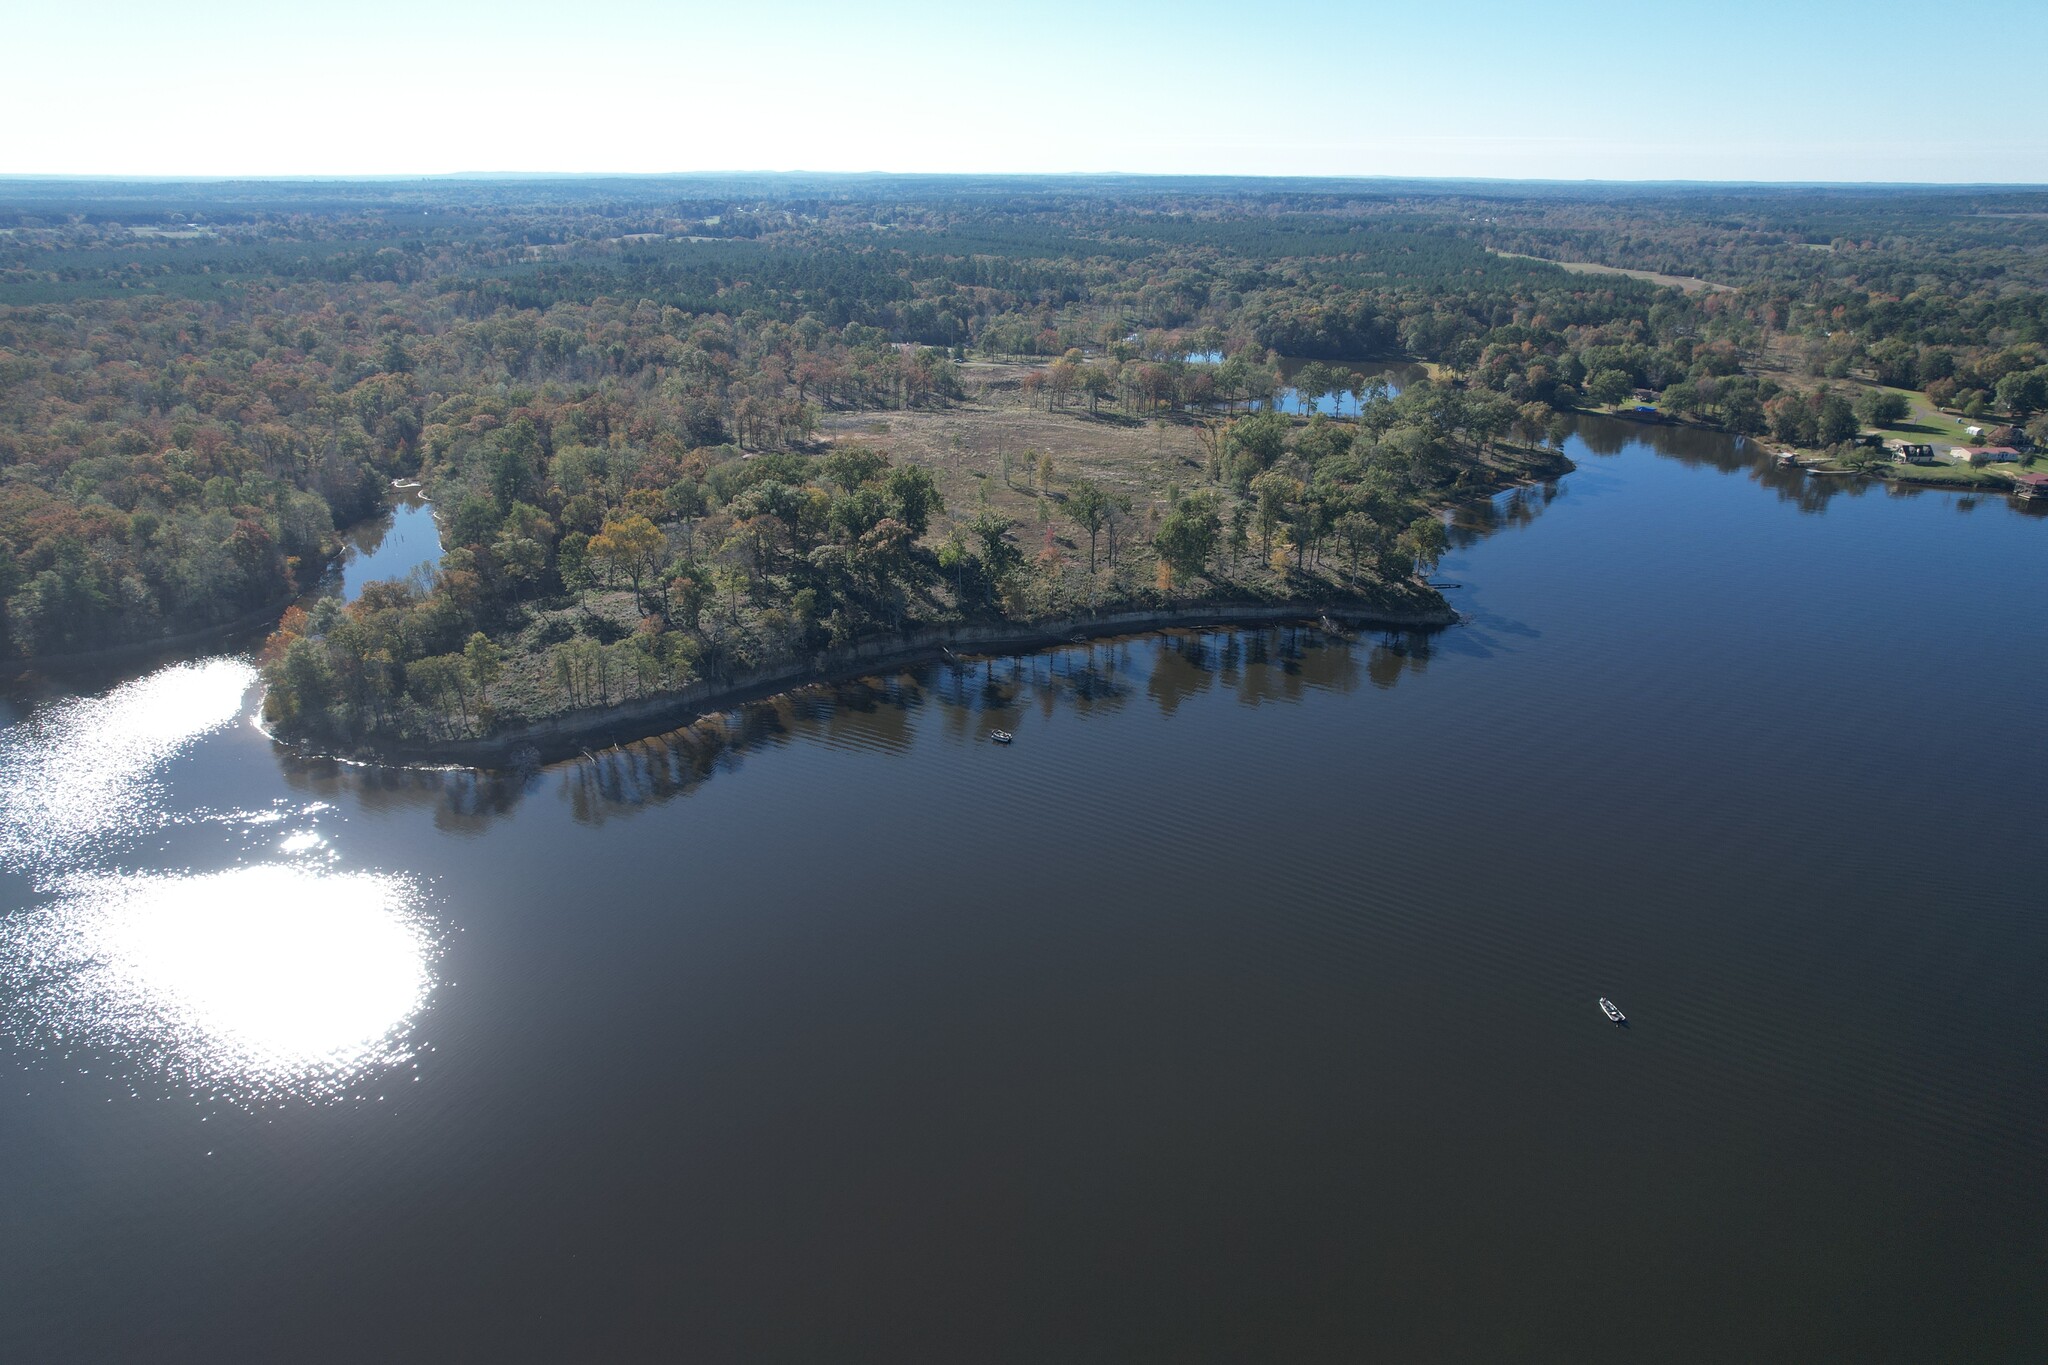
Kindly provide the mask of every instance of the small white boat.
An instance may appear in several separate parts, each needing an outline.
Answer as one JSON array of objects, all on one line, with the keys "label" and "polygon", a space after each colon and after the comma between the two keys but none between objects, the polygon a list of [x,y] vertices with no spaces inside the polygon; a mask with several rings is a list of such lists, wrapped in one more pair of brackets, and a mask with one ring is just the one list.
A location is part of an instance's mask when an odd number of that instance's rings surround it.
[{"label": "small white boat", "polygon": [[1012,733],[1006,730],[998,729],[992,729],[987,737],[994,743],[1006,745],[1011,743],[1014,737]]},{"label": "small white boat", "polygon": [[1609,1020],[1618,1025],[1625,1025],[1627,1021],[1625,1014],[1609,999],[1602,997],[1598,1002],[1601,1010]]}]

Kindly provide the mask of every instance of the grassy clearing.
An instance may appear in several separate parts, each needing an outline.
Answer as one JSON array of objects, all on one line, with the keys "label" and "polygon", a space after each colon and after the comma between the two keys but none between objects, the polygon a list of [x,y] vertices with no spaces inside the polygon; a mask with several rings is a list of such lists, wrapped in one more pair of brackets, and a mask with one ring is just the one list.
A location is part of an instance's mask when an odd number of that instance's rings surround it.
[{"label": "grassy clearing", "polygon": [[1967,427],[1974,424],[1987,429],[2004,424],[2009,419],[1992,416],[1972,420],[1939,410],[1921,391],[1883,385],[1858,377],[1826,379],[1800,373],[1797,353],[1787,339],[1774,337],[1756,371],[1795,391],[1809,392],[1823,386],[1831,387],[1859,406],[1863,393],[1874,390],[1898,395],[1908,403],[1908,415],[1898,424],[1870,428],[1890,440],[1931,444],[1942,450],[1968,444]]},{"label": "grassy clearing", "polygon": [[1936,483],[1961,487],[2004,487],[2008,481],[1985,470],[1945,462],[1934,465],[1893,466],[1893,477],[1902,481],[1921,483]]},{"label": "grassy clearing", "polygon": [[1908,401],[1909,414],[1899,423],[1877,428],[1887,439],[1950,446],[1967,443],[1965,424],[1935,408],[1923,393],[1855,380],[1842,381],[1853,386],[1859,396],[1863,391],[1873,390],[1896,394]]},{"label": "grassy clearing", "polygon": [[1504,258],[1538,261],[1556,265],[1570,273],[1577,274],[1622,276],[1680,289],[1685,292],[1736,292],[1733,286],[1708,281],[1695,277],[1683,277],[1643,270],[1610,266],[1588,262],[1563,261],[1489,249],[1490,253]]},{"label": "grassy clearing", "polygon": [[2037,456],[2020,462],[1993,464],[1980,469],[1965,464],[1943,463],[1932,466],[1894,466],[1894,477],[1907,481],[2002,490],[2012,487],[2014,475],[2024,472],[2048,473],[2048,457]]},{"label": "grassy clearing", "polygon": [[[1105,411],[1091,418],[1084,403],[1049,411],[999,387],[1004,379],[997,375],[971,401],[949,409],[827,414],[818,435],[834,443],[864,444],[931,471],[945,500],[946,514],[934,520],[933,537],[942,540],[953,524],[965,524],[986,506],[1018,523],[1020,542],[1039,537],[1041,507],[1051,516],[1063,540],[1070,529],[1060,507],[1065,482],[1079,475],[1131,496],[1140,519],[1154,509],[1164,514],[1170,483],[1191,491],[1204,483],[1205,454],[1192,423],[1184,420],[1146,421]],[[1040,455],[1052,457],[1052,481],[1042,487],[1038,477]]]}]

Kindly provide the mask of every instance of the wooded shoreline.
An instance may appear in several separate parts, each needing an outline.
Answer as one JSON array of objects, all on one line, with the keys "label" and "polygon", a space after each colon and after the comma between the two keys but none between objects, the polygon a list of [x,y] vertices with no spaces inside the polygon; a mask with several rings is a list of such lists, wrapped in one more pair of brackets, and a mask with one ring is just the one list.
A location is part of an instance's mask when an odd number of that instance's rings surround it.
[{"label": "wooded shoreline", "polygon": [[[678,729],[706,715],[808,686],[840,683],[880,671],[914,667],[956,654],[983,656],[1034,652],[1068,643],[1179,629],[1333,621],[1347,628],[1434,631],[1458,624],[1462,617],[1433,589],[1424,588],[1436,605],[1410,610],[1360,596],[1204,602],[1069,614],[1040,620],[935,623],[870,637],[845,648],[719,678],[704,679],[676,691],[620,703],[572,709],[475,739],[426,741],[364,738],[344,748],[272,738],[276,743],[306,755],[394,766],[449,766],[488,769],[558,761],[592,749],[625,745]],[[1499,469],[1480,497],[1571,472],[1577,465],[1560,451],[1548,451],[1513,475]]]},{"label": "wooded shoreline", "polygon": [[[1204,603],[1168,610],[1152,609],[1074,615],[1035,622],[960,623],[922,627],[866,641],[799,662],[788,662],[719,679],[706,679],[670,693],[620,704],[576,709],[479,739],[426,742],[365,740],[335,758],[405,766],[444,765],[490,769],[557,761],[591,749],[615,747],[678,729],[703,716],[812,685],[842,682],[881,671],[911,668],[957,654],[979,656],[1027,653],[1078,641],[1137,635],[1170,629],[1333,621],[1354,629],[1436,631],[1457,623],[1460,616],[1447,604],[1408,612],[1359,601],[1297,601]],[[306,746],[310,756],[327,753],[318,746]]]},{"label": "wooded shoreline", "polygon": [[182,654],[202,646],[227,642],[239,637],[266,634],[274,628],[281,614],[307,594],[297,590],[225,622],[157,637],[104,647],[96,650],[19,658],[8,662],[7,675],[17,677],[34,673],[67,673],[125,666],[160,655]]},{"label": "wooded shoreline", "polygon": [[319,592],[321,583],[341,566],[348,553],[345,535],[391,513],[392,505],[387,501],[376,513],[339,529],[336,547],[321,560],[318,574],[268,601],[227,621],[164,635],[110,645],[95,650],[22,657],[7,661],[6,676],[18,677],[34,673],[66,673],[124,666],[159,655],[168,655],[246,637],[267,636],[290,606],[309,604]]}]

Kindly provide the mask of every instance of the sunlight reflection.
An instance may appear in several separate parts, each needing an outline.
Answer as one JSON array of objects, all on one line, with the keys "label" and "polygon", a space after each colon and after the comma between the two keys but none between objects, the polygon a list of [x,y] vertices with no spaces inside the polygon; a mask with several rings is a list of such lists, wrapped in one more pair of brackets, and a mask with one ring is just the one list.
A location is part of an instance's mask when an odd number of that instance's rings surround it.
[{"label": "sunlight reflection", "polygon": [[406,1027],[429,993],[435,944],[416,889],[405,879],[369,874],[329,874],[307,865],[260,865],[201,875],[82,875],[64,880],[57,902],[17,915],[0,953],[0,982],[10,1003],[5,1025],[27,1048],[68,1056],[76,1045],[113,1051],[157,1065],[178,1082],[214,1086],[245,1096],[338,1097],[361,1072],[407,1061]]},{"label": "sunlight reflection", "polygon": [[257,672],[247,660],[230,656],[164,668],[99,696],[74,698],[45,708],[29,720],[0,734],[0,864],[48,869],[92,841],[156,819],[158,767],[193,741],[234,721]]}]

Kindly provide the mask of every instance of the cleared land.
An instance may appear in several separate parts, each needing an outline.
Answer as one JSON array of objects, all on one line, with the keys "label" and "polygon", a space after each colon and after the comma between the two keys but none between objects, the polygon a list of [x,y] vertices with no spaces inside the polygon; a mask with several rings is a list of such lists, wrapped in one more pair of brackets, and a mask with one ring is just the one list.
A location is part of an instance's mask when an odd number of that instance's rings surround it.
[{"label": "cleared land", "polygon": [[1733,286],[1704,280],[1694,277],[1683,277],[1649,271],[1611,266],[1587,262],[1557,260],[1488,248],[1494,255],[1506,258],[1539,261],[1560,266],[1568,272],[1578,274],[1623,276],[1676,288],[1688,293],[1703,292],[1736,292]]},{"label": "cleared land", "polygon": [[[934,533],[942,539],[950,522],[963,525],[987,507],[1019,523],[1017,539],[1030,551],[1041,541],[1040,508],[1053,516],[1060,541],[1071,542],[1073,529],[1060,510],[1066,481],[1082,476],[1131,497],[1137,517],[1166,510],[1169,484],[1191,491],[1203,485],[1206,456],[1195,423],[1183,417],[1148,421],[1105,410],[1092,417],[1083,403],[1051,410],[1027,402],[1014,389],[1015,378],[1030,366],[968,365],[969,400],[954,407],[924,410],[829,413],[820,424],[818,437],[836,444],[863,444],[933,472],[945,500],[946,513],[934,521]],[[1041,454],[1051,457],[1053,480],[1043,486],[1038,479]]]},{"label": "cleared land", "polygon": [[2003,492],[2014,487],[2015,476],[2021,473],[2048,473],[2048,458],[2037,456],[2024,461],[1992,464],[1981,468],[1945,462],[1931,466],[1893,466],[1888,468],[1888,476],[1902,482],[1976,487]]},{"label": "cleared land", "polygon": [[1805,372],[1798,340],[1779,336],[1771,338],[1755,372],[1791,389],[1809,392],[1826,385],[1858,405],[1865,391],[1877,390],[1898,395],[1908,403],[1908,415],[1897,424],[1870,428],[1890,440],[1931,444],[1941,451],[1968,443],[1967,425],[1999,426],[2001,418],[1959,419],[1959,415],[1941,411],[1920,391],[1883,385],[1860,377],[1822,378]]},{"label": "cleared land", "polygon": [[1980,424],[1960,420],[1935,408],[1923,393],[1851,380],[1858,390],[1875,389],[1897,394],[1907,399],[1910,405],[1908,415],[1899,423],[1876,428],[1889,439],[1932,444],[1944,448],[1967,443],[1966,426]]},{"label": "cleared land", "polygon": [[[865,446],[931,472],[946,505],[932,520],[928,540],[938,543],[990,510],[1016,524],[1012,536],[1057,612],[1101,605],[1176,610],[1159,579],[1159,558],[1150,541],[1172,502],[1172,490],[1224,492],[1208,480],[1204,430],[1224,414],[1167,413],[1144,419],[1108,409],[1092,415],[1085,400],[1048,408],[1025,397],[1018,382],[1044,362],[980,361],[964,365],[965,400],[931,409],[828,411],[815,434],[820,447]],[[538,607],[515,636],[491,695],[501,717],[515,724],[563,713],[550,653],[552,645],[579,634],[607,641],[624,640],[639,628],[645,610],[636,593],[617,587],[585,589],[557,605]],[[1345,572],[1341,547],[1333,542],[1306,578],[1273,568],[1255,546],[1212,579],[1224,600],[1258,602],[1330,594],[1333,583],[1393,610],[1423,611],[1441,603],[1419,584]],[[1560,461],[1547,452],[1501,442],[1480,455],[1437,494],[1448,498],[1559,473]],[[1069,508],[1074,480],[1083,478],[1130,499],[1131,514],[1119,534],[1121,552],[1111,563],[1109,535],[1098,538],[1098,573],[1088,571],[1088,539]],[[918,615],[941,620],[947,605],[924,589],[918,597]],[[1191,598],[1179,605],[1200,614],[1203,602]]]}]

